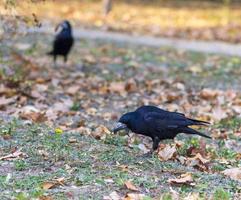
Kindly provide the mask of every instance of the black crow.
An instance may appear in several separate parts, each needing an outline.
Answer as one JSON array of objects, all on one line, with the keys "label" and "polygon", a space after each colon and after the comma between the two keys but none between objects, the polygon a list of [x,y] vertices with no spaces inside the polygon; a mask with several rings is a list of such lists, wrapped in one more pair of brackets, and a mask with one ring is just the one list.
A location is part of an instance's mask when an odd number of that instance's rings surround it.
[{"label": "black crow", "polygon": [[166,111],[154,106],[142,106],[133,112],[129,112],[123,115],[119,120],[116,126],[113,131],[115,133],[123,129],[130,130],[135,133],[151,137],[153,142],[152,152],[157,149],[160,141],[166,139],[171,139],[175,138],[177,134],[182,133],[199,135],[208,138],[212,138],[187,126],[196,125],[209,125],[209,122],[188,118],[184,114],[176,112],[172,112]]},{"label": "black crow", "polygon": [[57,56],[60,55],[64,57],[64,62],[68,61],[67,60],[67,57],[73,45],[74,41],[72,34],[72,28],[70,23],[68,23],[70,22],[66,20],[64,21],[58,25],[57,26],[55,30],[56,32],[60,27],[62,28],[60,32],[55,36],[55,39],[53,43],[53,50],[46,54],[53,56],[54,62],[56,62]]}]

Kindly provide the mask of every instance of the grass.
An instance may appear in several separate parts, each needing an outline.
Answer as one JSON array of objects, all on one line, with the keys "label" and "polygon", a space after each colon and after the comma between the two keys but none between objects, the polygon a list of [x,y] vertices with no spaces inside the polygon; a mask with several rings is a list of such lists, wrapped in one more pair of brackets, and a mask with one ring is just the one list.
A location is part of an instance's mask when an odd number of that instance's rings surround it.
[{"label": "grass", "polygon": [[[101,199],[116,190],[120,196],[125,196],[129,191],[124,185],[125,181],[130,181],[149,199],[161,198],[170,199],[170,187],[179,193],[182,199],[190,193],[196,193],[202,198],[235,198],[240,191],[240,183],[230,179],[221,174],[221,171],[231,167],[239,167],[241,161],[237,159],[237,152],[225,146],[226,140],[218,139],[212,141],[206,140],[207,146],[207,152],[212,158],[209,168],[210,172],[203,172],[189,166],[183,165],[176,160],[160,161],[156,155],[147,158],[143,157],[138,145],[143,142],[143,138],[138,138],[129,146],[129,137],[121,135],[107,135],[103,140],[97,140],[91,135],[85,135],[83,131],[62,130],[61,126],[77,119],[85,127],[89,128],[91,133],[95,131],[97,125],[103,124],[109,128],[113,127],[114,115],[109,119],[103,119],[105,114],[109,112],[116,115],[143,104],[143,98],[149,100],[150,97],[160,98],[159,89],[156,93],[155,89],[167,86],[169,91],[173,90],[167,82],[177,79],[187,87],[197,92],[202,87],[218,88],[222,90],[228,87],[239,88],[240,74],[238,66],[241,62],[240,58],[190,52],[177,51],[169,48],[152,48],[99,41],[90,41],[86,40],[76,41],[75,47],[70,56],[70,63],[67,67],[60,64],[56,69],[52,65],[52,60],[42,56],[52,39],[50,36],[36,34],[23,37],[15,38],[14,43],[27,43],[34,46],[35,50],[19,52],[28,59],[32,59],[39,68],[38,78],[57,79],[62,83],[56,87],[49,81],[41,83],[35,83],[35,79],[31,79],[33,86],[48,86],[46,92],[47,104],[50,108],[57,100],[69,97],[73,100],[73,105],[69,107],[71,113],[65,112],[56,119],[52,125],[24,121],[5,114],[6,110],[2,110],[0,117],[0,157],[8,154],[16,148],[27,155],[10,161],[0,160],[0,198],[32,199],[50,196],[54,199],[69,199],[71,195],[75,197],[91,199]],[[147,90],[140,90],[141,96],[138,92],[128,93],[128,99],[118,94],[99,94],[97,89],[90,88],[87,83],[75,95],[69,95],[65,93],[71,84],[82,84],[89,79],[95,80],[97,84],[107,85],[113,82],[131,79],[136,79],[140,89],[147,88],[148,81],[156,80],[164,82]],[[210,129],[225,129],[228,134],[228,139],[234,139],[237,143],[241,140],[234,135],[241,125],[238,117],[232,117],[215,124]],[[200,138],[180,135],[177,139],[183,142],[182,147],[177,151],[178,156],[186,156],[187,150],[191,147],[200,148]],[[167,180],[187,172],[192,172],[196,186],[174,186],[169,184]],[[13,66],[17,61],[23,72],[26,65],[11,57],[10,51],[1,51],[3,58],[7,58],[0,66]],[[59,178],[64,178],[64,183],[48,190],[42,189],[43,183],[55,180]],[[36,105],[36,99],[28,98],[26,104],[12,104],[7,107],[12,109],[27,105]],[[21,80],[20,84],[25,86],[25,81],[29,82],[28,77],[16,70]],[[199,66],[202,70],[197,73],[190,70],[190,66]],[[87,107],[96,108],[96,114],[88,114]],[[81,73],[81,82],[75,83],[75,78],[77,73]],[[159,100],[163,106],[173,105],[171,103]],[[84,63],[80,71],[75,68],[79,63]],[[223,159],[228,160],[228,164],[219,161]],[[225,77],[229,77],[228,82],[224,83]],[[88,62],[89,57],[93,57],[92,62]],[[4,77],[9,77],[6,70]],[[180,102],[175,100],[173,104],[177,104]],[[97,104],[95,100],[102,103]],[[12,93],[7,93],[10,97]],[[31,72],[35,72],[32,68]]]},{"label": "grass", "polygon": [[[58,186],[53,190],[42,190],[42,184],[47,181],[52,181],[57,178],[64,177],[64,183],[67,188],[73,186],[78,187],[83,193],[79,196],[88,194],[88,198],[102,199],[101,195],[110,193],[115,190],[125,191],[124,184],[127,180],[132,182],[143,191],[147,190],[155,192],[155,196],[164,192],[168,192],[168,187],[167,179],[172,176],[171,169],[193,171],[196,180],[197,179],[198,185],[193,188],[186,186],[181,187],[180,190],[183,195],[192,191],[196,191],[204,195],[208,189],[214,188],[220,184],[225,183],[227,191],[221,190],[216,190],[214,194],[214,199],[220,197],[226,199],[237,190],[233,186],[234,182],[219,175],[203,173],[192,169],[188,169],[175,162],[160,162],[156,156],[149,158],[140,157],[139,151],[131,149],[118,143],[110,144],[110,138],[105,141],[98,141],[90,137],[82,136],[78,133],[64,133],[60,135],[53,134],[51,129],[43,125],[33,125],[25,126],[22,121],[17,121],[16,131],[13,135],[13,139],[5,141],[1,139],[2,150],[7,154],[12,147],[21,148],[22,152],[26,153],[26,158],[7,161],[0,161],[1,166],[13,166],[13,168],[6,168],[7,173],[1,174],[1,197],[15,196],[16,199],[24,199],[40,197],[44,195],[50,195],[56,197],[63,191],[63,199],[67,198],[65,190],[62,186]],[[80,188],[90,188],[94,186],[96,192],[88,193]],[[69,143],[69,138],[77,138],[77,143]],[[114,140],[122,139],[121,137],[109,136]],[[1,126],[8,126],[1,121]],[[162,198],[169,199],[168,194]],[[159,170],[167,170],[163,174]],[[222,152],[222,147],[218,150]],[[101,188],[101,192],[97,188]]]},{"label": "grass", "polygon": [[230,194],[228,192],[221,188],[219,188],[215,191],[214,196],[214,200],[219,200],[220,199],[225,200],[229,200],[230,198]]}]

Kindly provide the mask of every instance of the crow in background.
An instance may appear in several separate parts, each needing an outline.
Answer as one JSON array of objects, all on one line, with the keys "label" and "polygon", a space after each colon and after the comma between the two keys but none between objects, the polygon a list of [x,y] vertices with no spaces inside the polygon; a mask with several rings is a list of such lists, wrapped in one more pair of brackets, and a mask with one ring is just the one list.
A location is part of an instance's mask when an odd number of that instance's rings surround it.
[{"label": "crow in background", "polygon": [[64,57],[64,62],[68,61],[67,60],[67,58],[72,46],[73,46],[74,40],[72,34],[72,28],[69,22],[69,21],[66,20],[64,21],[58,25],[57,26],[55,30],[56,32],[60,27],[62,28],[60,32],[55,36],[55,39],[53,43],[53,50],[46,54],[53,56],[54,62],[55,64],[58,55],[60,55]]},{"label": "crow in background", "polygon": [[189,118],[185,117],[185,115],[181,113],[176,112],[172,112],[166,111],[154,106],[142,106],[133,112],[129,112],[123,115],[120,119],[113,131],[115,133],[123,129],[130,130],[135,133],[151,137],[153,142],[153,145],[151,153],[157,149],[160,141],[166,139],[174,139],[178,133],[194,134],[208,138],[212,138],[204,134],[193,129],[188,127],[192,125],[202,125],[206,126],[210,124],[207,122]]}]

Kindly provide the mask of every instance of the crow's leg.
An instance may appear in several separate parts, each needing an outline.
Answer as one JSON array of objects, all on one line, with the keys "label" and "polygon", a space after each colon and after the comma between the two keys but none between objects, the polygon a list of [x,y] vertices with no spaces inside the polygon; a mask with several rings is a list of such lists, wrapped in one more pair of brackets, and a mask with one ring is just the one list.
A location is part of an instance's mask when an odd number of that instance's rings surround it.
[{"label": "crow's leg", "polygon": [[153,153],[152,149],[151,151],[150,151],[146,153],[141,155],[141,158],[147,158],[152,157]]},{"label": "crow's leg", "polygon": [[159,147],[160,138],[156,136],[153,138],[152,137],[153,142],[152,151],[153,153],[156,149],[157,151],[158,145]]},{"label": "crow's leg", "polygon": [[56,66],[57,55],[53,55],[54,66],[55,65]]},{"label": "crow's leg", "polygon": [[150,152],[144,154],[143,157],[151,157],[155,150],[157,150],[158,146],[159,146],[160,138],[155,136],[155,137],[152,138],[153,142],[152,150],[150,150]]},{"label": "crow's leg", "polygon": [[68,58],[67,59],[67,55],[65,55],[64,58],[64,63],[66,63]]}]

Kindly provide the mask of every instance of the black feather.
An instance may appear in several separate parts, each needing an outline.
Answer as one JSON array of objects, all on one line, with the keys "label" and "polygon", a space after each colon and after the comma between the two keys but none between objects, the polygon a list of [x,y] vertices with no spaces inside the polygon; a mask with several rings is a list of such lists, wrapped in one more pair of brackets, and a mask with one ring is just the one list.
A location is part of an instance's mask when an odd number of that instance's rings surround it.
[{"label": "black feather", "polygon": [[195,134],[203,137],[210,138],[212,137],[188,127],[194,125],[202,125],[206,126],[210,123],[205,121],[195,119],[187,118],[184,114],[176,112],[170,112],[159,108],[154,106],[143,106],[133,111],[135,112],[130,112],[123,115],[119,120],[122,124],[125,124],[128,129],[135,133],[145,135],[151,137],[153,141],[153,150],[157,149],[160,141],[166,139],[171,139],[175,138],[177,134],[182,133],[191,134]]}]

